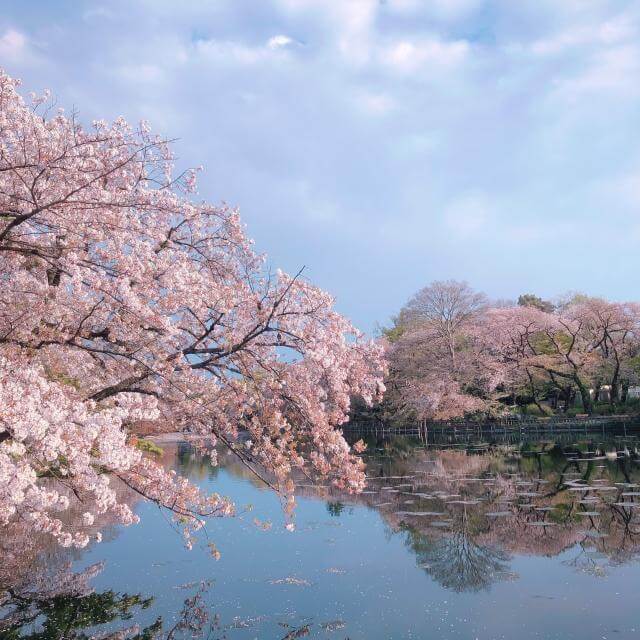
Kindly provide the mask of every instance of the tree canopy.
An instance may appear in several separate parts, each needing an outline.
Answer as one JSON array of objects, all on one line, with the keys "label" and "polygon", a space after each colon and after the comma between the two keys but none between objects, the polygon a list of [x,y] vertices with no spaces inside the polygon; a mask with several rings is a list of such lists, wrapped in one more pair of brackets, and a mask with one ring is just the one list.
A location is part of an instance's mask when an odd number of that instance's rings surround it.
[{"label": "tree canopy", "polygon": [[[129,436],[130,426],[141,420],[157,421],[192,438],[215,459],[215,446],[227,447],[256,473],[267,472],[266,480],[282,493],[288,510],[293,505],[293,472],[325,477],[339,487],[357,491],[365,484],[361,465],[337,427],[347,419],[352,396],[371,402],[381,396],[384,365],[381,344],[367,340],[333,308],[332,297],[297,275],[268,270],[264,257],[255,252],[235,209],[196,201],[196,171],[174,172],[171,145],[142,124],[136,129],[122,119],[82,126],[74,114],[52,113],[47,94],[26,102],[18,92],[18,81],[0,73],[0,449],[0,526],[18,519],[54,536],[61,544],[83,546],[90,540],[86,530],[98,514],[111,513],[123,524],[138,519],[114,489],[115,478],[176,514],[188,531],[201,525],[205,516],[233,514],[233,502],[219,495],[205,495],[183,478],[166,470],[135,447]],[[86,508],[70,524],[63,524],[62,514],[78,501]]]},{"label": "tree canopy", "polygon": [[600,390],[604,388],[611,411],[624,400],[628,388],[640,381],[637,363],[640,352],[640,304],[631,302],[621,303],[582,295],[572,295],[556,306],[532,294],[521,295],[517,304],[489,303],[486,296],[473,291],[465,282],[433,282],[416,294],[403,308],[386,334],[388,338],[390,369],[386,405],[392,414],[431,419],[448,419],[473,414],[497,414],[506,412],[514,404],[535,404],[541,413],[562,406],[565,411],[578,398],[584,411],[591,413]]}]

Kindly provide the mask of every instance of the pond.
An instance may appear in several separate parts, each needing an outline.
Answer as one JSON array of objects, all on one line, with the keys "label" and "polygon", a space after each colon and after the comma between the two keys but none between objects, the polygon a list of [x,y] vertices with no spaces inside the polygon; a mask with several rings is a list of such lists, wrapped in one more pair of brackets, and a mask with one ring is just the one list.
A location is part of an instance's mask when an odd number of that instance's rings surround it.
[{"label": "pond", "polygon": [[[211,522],[192,551],[188,551],[164,514],[148,503],[136,502],[142,523],[126,528],[102,524],[103,543],[73,553],[30,539],[10,539],[4,531],[0,576],[5,591],[0,602],[0,637],[44,639],[97,637],[270,639],[319,638],[333,639],[494,638],[636,638],[640,625],[636,609],[640,570],[640,463],[638,438],[628,437],[606,442],[593,436],[570,443],[543,442],[436,448],[401,439],[369,443],[367,458],[368,487],[361,496],[343,496],[323,487],[299,485],[295,532],[285,531],[279,499],[236,463],[223,457],[215,469],[183,443],[164,444],[164,462],[204,487],[235,498],[239,516]],[[212,558],[212,548],[221,551],[219,560]]]}]

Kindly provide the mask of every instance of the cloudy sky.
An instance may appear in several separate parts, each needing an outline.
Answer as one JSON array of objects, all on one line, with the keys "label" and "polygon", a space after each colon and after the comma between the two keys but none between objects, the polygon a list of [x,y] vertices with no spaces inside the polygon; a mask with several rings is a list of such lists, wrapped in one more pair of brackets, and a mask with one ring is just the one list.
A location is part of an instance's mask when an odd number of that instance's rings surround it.
[{"label": "cloudy sky", "polygon": [[0,66],[23,80],[25,91],[51,88],[61,106],[78,108],[82,119],[124,117],[149,120],[155,130],[176,139],[180,165],[204,165],[199,191],[207,200],[237,204],[259,249],[268,253],[272,264],[293,271],[305,264],[308,277],[336,295],[338,307],[367,331],[388,319],[414,291],[434,279],[461,278],[493,297],[512,298],[527,290],[549,297],[573,289],[620,299],[640,298],[640,3],[620,0],[128,0],[104,2],[3,0],[0,18]]}]

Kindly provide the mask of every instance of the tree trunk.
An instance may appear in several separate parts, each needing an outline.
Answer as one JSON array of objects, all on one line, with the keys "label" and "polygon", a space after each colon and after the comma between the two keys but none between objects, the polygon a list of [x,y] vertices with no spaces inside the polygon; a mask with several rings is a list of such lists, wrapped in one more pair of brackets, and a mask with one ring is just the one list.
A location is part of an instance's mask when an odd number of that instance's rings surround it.
[{"label": "tree trunk", "polygon": [[629,386],[627,382],[623,382],[621,386],[621,397],[620,399],[622,404],[626,404],[627,400],[628,390]]},{"label": "tree trunk", "polygon": [[450,332],[447,338],[448,342],[448,347],[451,361],[452,373],[455,375],[457,368],[455,346],[455,336]]},{"label": "tree trunk", "polygon": [[593,414],[593,405],[591,397],[589,391],[585,386],[577,374],[574,379],[580,393],[582,401],[584,411],[588,414]]},{"label": "tree trunk", "polygon": [[616,364],[611,381],[610,390],[610,394],[609,403],[612,411],[615,411],[616,403],[618,399],[619,387],[619,377],[620,363],[616,358]]},{"label": "tree trunk", "polygon": [[534,403],[543,415],[547,414],[544,409],[538,400],[534,382],[531,374],[528,368],[526,371],[528,376],[530,389],[532,398]]}]

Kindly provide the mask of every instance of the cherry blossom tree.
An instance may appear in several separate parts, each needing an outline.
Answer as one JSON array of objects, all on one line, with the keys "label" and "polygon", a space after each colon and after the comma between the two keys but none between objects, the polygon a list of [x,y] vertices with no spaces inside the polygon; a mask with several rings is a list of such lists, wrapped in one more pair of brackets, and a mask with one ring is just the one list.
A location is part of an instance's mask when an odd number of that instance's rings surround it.
[{"label": "cherry blossom tree", "polygon": [[598,298],[587,298],[574,308],[573,313],[579,313],[583,321],[588,340],[599,358],[592,385],[597,389],[605,385],[609,388],[608,400],[613,408],[620,395],[621,385],[627,386],[638,378],[630,365],[630,361],[640,352],[640,306],[636,303],[623,303],[611,302]]},{"label": "cherry blossom tree", "polygon": [[509,370],[508,378],[528,381],[532,396],[536,401],[536,385],[542,380],[562,393],[568,403],[572,388],[578,391],[585,411],[591,413],[593,409],[593,391],[606,384],[610,389],[610,401],[613,405],[619,394],[620,380],[630,380],[634,375],[629,366],[630,360],[638,351],[639,327],[637,305],[629,303],[615,303],[599,299],[582,296],[574,302],[564,305],[554,312],[545,311],[532,305],[490,310],[486,316],[490,329],[487,336],[491,344],[490,348]]},{"label": "cherry blossom tree", "polygon": [[521,376],[529,380],[532,392],[535,398],[534,377],[537,373],[543,374],[552,384],[562,391],[564,382],[579,389],[585,409],[591,413],[592,403],[589,391],[589,376],[595,361],[593,351],[589,348],[585,339],[582,322],[576,314],[568,313],[561,315],[543,311],[533,306],[520,306],[511,308],[493,309],[488,314],[488,321],[492,328],[491,334],[494,352],[498,358],[511,368],[512,380]]},{"label": "cherry blossom tree", "polygon": [[[206,516],[233,514],[233,503],[218,495],[202,495],[193,485],[141,454],[129,438],[129,426],[140,420],[156,420],[198,440],[215,461],[215,446],[223,446],[282,493],[287,510],[293,506],[293,473],[316,475],[354,492],[365,484],[361,464],[338,428],[347,418],[352,397],[374,402],[383,392],[384,359],[382,345],[367,340],[333,308],[333,298],[300,277],[268,270],[263,256],[256,254],[235,209],[195,201],[195,171],[174,174],[171,144],[152,133],[145,123],[134,129],[122,119],[94,122],[87,128],[61,110],[50,114],[48,95],[24,100],[18,92],[19,82],[0,73],[0,462],[0,526],[19,520],[54,536],[63,545],[84,546],[90,538],[86,531],[98,514],[110,513],[126,524],[137,519],[113,488],[115,478],[174,513],[191,528],[201,526]],[[85,513],[67,526],[60,517],[75,501],[88,505]]]},{"label": "cherry blossom tree", "polygon": [[393,338],[390,350],[389,400],[395,411],[407,411],[421,419],[449,419],[471,413],[490,410],[492,406],[492,393],[502,380],[502,364],[485,349],[489,343],[484,337],[486,327],[483,319],[487,304],[485,296],[475,292],[465,283],[449,281],[433,283],[416,294],[401,311],[391,334]]},{"label": "cherry blossom tree", "polygon": [[473,322],[487,305],[486,295],[474,291],[466,282],[448,281],[437,281],[422,289],[414,295],[401,312],[400,317],[410,326],[428,327],[434,339],[438,339],[445,346],[451,369],[455,370],[457,366],[457,353],[459,349],[460,333]]}]

